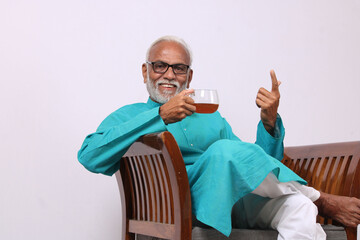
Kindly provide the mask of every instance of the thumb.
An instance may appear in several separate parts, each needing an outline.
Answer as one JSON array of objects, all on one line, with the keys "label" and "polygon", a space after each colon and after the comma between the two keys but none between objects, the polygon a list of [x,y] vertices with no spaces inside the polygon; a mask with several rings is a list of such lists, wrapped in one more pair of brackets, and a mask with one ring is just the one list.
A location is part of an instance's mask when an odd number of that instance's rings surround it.
[{"label": "thumb", "polygon": [[272,70],[274,69],[270,70],[270,74],[272,82],[272,87],[271,92],[279,92],[279,86],[281,83],[282,82],[278,81],[274,70]]}]

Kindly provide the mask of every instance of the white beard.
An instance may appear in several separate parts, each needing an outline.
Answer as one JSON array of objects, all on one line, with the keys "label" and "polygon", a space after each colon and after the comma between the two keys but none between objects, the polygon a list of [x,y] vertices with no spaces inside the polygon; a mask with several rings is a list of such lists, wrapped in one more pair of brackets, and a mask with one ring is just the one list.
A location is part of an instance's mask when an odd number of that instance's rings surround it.
[{"label": "white beard", "polygon": [[[188,79],[181,87],[178,81],[172,80],[173,81],[165,80],[159,80],[156,82],[156,86],[154,86],[154,82],[148,75],[146,84],[147,90],[152,100],[153,100],[159,103],[163,104],[169,101],[172,97],[176,95],[182,91],[185,90],[188,82]],[[165,84],[172,84],[176,86],[176,92],[174,93],[171,91],[166,91],[166,90],[162,93],[160,93],[159,86],[161,84]]]}]

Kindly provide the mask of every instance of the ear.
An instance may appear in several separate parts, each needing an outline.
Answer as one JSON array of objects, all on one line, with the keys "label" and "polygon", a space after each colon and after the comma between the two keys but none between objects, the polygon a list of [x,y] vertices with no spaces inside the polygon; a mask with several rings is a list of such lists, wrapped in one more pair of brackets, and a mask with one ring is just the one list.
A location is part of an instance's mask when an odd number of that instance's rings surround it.
[{"label": "ear", "polygon": [[189,88],[191,80],[192,80],[193,72],[193,71],[194,70],[190,69],[188,78],[188,82],[186,87]]},{"label": "ear", "polygon": [[148,68],[147,70],[147,65],[148,64],[144,63],[142,65],[142,73],[144,81],[145,84],[147,81],[147,72]]}]

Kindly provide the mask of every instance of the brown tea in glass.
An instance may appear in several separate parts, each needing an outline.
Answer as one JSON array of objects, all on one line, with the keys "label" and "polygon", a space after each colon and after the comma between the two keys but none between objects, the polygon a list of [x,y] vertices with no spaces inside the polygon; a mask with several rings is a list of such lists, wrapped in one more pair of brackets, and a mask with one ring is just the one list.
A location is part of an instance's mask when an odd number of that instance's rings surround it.
[{"label": "brown tea in glass", "polygon": [[217,110],[219,106],[219,102],[218,95],[216,90],[202,89],[194,89],[194,93],[190,94],[190,97],[192,97],[195,103],[196,108],[196,112],[199,113],[213,113]]}]

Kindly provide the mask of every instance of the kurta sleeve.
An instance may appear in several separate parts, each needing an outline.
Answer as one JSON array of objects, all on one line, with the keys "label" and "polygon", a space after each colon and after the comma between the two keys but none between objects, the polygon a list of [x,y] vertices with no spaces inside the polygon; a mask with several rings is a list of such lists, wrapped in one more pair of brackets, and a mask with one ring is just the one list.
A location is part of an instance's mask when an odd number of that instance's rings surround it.
[{"label": "kurta sleeve", "polygon": [[283,142],[285,134],[285,131],[280,115],[277,115],[277,118],[274,131],[274,136],[272,136],[268,133],[263,124],[261,120],[259,123],[257,129],[257,133],[256,144],[263,148],[266,153],[275,158],[281,161],[283,159],[284,153],[284,147]]},{"label": "kurta sleeve", "polygon": [[132,107],[124,107],[110,115],[101,123],[96,132],[91,134],[86,137],[78,153],[78,160],[88,170],[95,173],[102,173],[106,175],[113,175],[119,168],[119,162],[121,158],[126,152],[130,145],[136,141],[141,136],[147,134],[166,130],[165,124],[159,114],[159,107],[144,110]]}]

